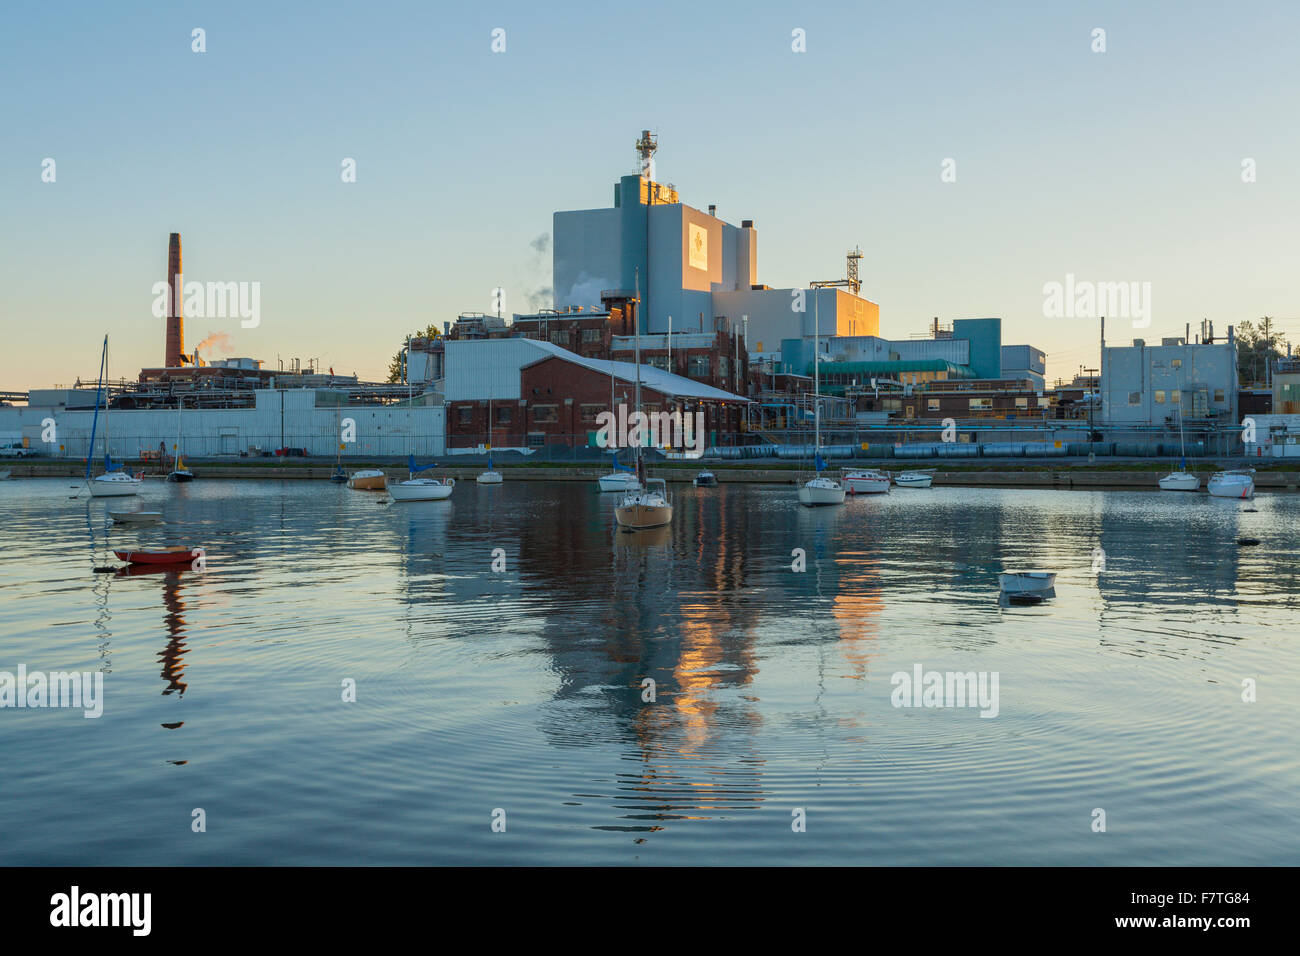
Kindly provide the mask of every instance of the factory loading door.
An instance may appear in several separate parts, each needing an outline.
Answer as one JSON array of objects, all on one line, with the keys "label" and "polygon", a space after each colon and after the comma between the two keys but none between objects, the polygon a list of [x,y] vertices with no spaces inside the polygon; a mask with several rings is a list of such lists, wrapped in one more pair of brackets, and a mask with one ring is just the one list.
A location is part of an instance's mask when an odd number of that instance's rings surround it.
[{"label": "factory loading door", "polygon": [[219,435],[220,443],[220,455],[238,455],[237,441],[238,436],[235,434],[223,434]]}]

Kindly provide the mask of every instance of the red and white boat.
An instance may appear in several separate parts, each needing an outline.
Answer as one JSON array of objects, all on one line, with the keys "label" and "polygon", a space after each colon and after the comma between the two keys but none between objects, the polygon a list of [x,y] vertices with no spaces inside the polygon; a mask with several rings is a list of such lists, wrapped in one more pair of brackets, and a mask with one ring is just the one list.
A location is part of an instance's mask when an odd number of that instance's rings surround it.
[{"label": "red and white boat", "polygon": [[165,564],[188,563],[198,557],[200,549],[185,547],[175,546],[171,547],[143,550],[114,550],[115,555],[121,560],[133,564]]},{"label": "red and white boat", "polygon": [[891,485],[891,478],[889,474],[875,469],[869,470],[853,470],[844,474],[843,483],[845,490],[850,494],[870,494],[889,493]]}]

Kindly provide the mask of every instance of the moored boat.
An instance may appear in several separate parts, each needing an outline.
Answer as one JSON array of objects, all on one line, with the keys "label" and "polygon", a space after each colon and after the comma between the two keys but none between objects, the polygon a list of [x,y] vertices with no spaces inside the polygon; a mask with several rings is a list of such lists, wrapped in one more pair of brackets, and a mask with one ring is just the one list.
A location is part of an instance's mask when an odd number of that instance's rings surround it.
[{"label": "moored boat", "polygon": [[120,470],[105,473],[95,477],[88,482],[88,486],[93,497],[114,497],[129,496],[137,494],[143,482],[141,478],[133,477]]},{"label": "moored boat", "polygon": [[355,471],[347,480],[348,487],[356,490],[383,491],[387,486],[387,479],[383,470],[373,469]]},{"label": "moored boat", "polygon": [[845,488],[841,483],[832,478],[824,476],[817,476],[807,481],[799,487],[798,498],[800,505],[811,507],[843,504],[845,496]]},{"label": "moored boat", "polygon": [[927,488],[931,487],[934,472],[928,471],[905,471],[893,476],[894,484],[899,487],[918,488]]},{"label": "moored boat", "polygon": [[673,515],[671,499],[667,492],[666,481],[661,478],[651,478],[646,480],[644,492],[639,489],[628,493],[615,509],[615,518],[618,525],[625,530],[632,531],[661,527],[671,523]]},{"label": "moored boat", "polygon": [[640,490],[641,486],[634,472],[627,472],[617,471],[607,475],[601,476],[597,479],[598,486],[602,492],[624,492]]},{"label": "moored boat", "polygon": [[1233,469],[1215,473],[1209,480],[1206,488],[1212,496],[1239,499],[1249,499],[1253,497],[1254,491],[1253,469]]},{"label": "moored boat", "polygon": [[1038,571],[1000,572],[998,576],[1000,590],[1005,593],[1015,593],[1045,591],[1054,587],[1056,575],[1054,572]]},{"label": "moored boat", "polygon": [[712,472],[706,471],[702,471],[694,478],[693,482],[696,487],[718,487],[718,482],[716,477]]},{"label": "moored boat", "polygon": [[844,476],[844,485],[847,492],[851,494],[872,494],[889,493],[891,484],[890,474],[874,469],[848,471]]},{"label": "moored boat", "polygon": [[156,549],[121,550],[114,550],[114,554],[121,560],[133,564],[166,564],[189,563],[200,555],[198,548],[176,546]]},{"label": "moored boat", "polygon": [[394,501],[418,501],[443,500],[451,496],[456,479],[414,478],[389,484],[387,490]]},{"label": "moored boat", "polygon": [[1198,491],[1201,480],[1196,475],[1181,471],[1176,471],[1159,479],[1158,485],[1162,491]]}]

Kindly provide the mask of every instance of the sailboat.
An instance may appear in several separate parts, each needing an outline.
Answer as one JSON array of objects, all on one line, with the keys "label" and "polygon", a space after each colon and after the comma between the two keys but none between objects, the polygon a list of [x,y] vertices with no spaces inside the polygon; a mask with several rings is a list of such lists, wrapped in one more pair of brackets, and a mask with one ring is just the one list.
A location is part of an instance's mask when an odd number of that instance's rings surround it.
[{"label": "sailboat", "polygon": [[[673,508],[664,478],[646,479],[642,450],[641,429],[637,429],[638,437],[635,456],[637,488],[628,492],[615,509],[615,521],[625,531],[634,531],[662,527],[670,524],[673,516]],[[639,339],[640,311],[639,304],[639,269],[636,275],[636,300],[638,304],[634,328],[634,341],[636,372],[635,395],[636,411],[641,412],[641,397]]]},{"label": "sailboat", "polygon": [[[451,496],[455,483],[454,478],[441,479],[433,478],[415,478],[416,474],[437,466],[433,463],[426,465],[417,465],[413,452],[413,429],[408,432],[408,480],[389,484],[388,491],[394,501],[419,501],[442,500]],[[413,415],[413,395],[408,374],[408,411]],[[407,349],[409,354],[410,341],[408,336]]]},{"label": "sailboat", "polygon": [[490,396],[488,410],[488,435],[487,445],[488,457],[487,470],[479,474],[475,480],[480,484],[499,484],[503,482],[503,477],[500,472],[494,471],[491,454],[492,440],[492,401]]},{"label": "sailboat", "polygon": [[341,463],[341,452],[344,446],[342,441],[341,422],[341,404],[336,405],[336,429],[339,433],[336,455],[336,468],[329,478],[330,481],[336,483],[348,482],[348,476]]},{"label": "sailboat", "polygon": [[181,416],[184,400],[183,396],[178,394],[178,434],[176,446],[176,458],[173,470],[165,477],[168,482],[193,482],[194,476],[184,465],[181,449],[181,438],[182,434],[181,423]]},{"label": "sailboat", "polygon": [[1181,457],[1179,469],[1160,479],[1158,483],[1161,490],[1170,491],[1195,491],[1199,489],[1199,477],[1186,471],[1186,462],[1185,443],[1182,414],[1179,408],[1179,424]]},{"label": "sailboat", "polygon": [[94,443],[99,411],[100,397],[104,390],[107,365],[108,335],[103,342],[100,374],[86,466],[86,482],[92,497],[118,497],[138,494],[143,479],[134,477],[123,471],[121,465],[113,465],[109,451],[108,429],[109,415],[109,401],[105,397],[104,408],[105,427],[104,432],[104,452],[105,472],[92,479],[91,474],[94,455]]},{"label": "sailboat", "polygon": [[810,507],[843,504],[845,496],[845,489],[839,481],[819,473],[826,468],[826,463],[822,458],[820,452],[819,352],[820,354],[818,297],[814,295],[815,309],[814,332],[814,396],[815,414],[814,469],[817,474],[802,485],[798,491],[799,504]]},{"label": "sailboat", "polygon": [[[611,462],[612,472],[598,477],[597,482],[601,492],[625,492],[639,490],[642,486],[634,468],[629,468],[619,465],[617,458],[619,449],[611,449],[612,460]],[[610,410],[611,414],[615,414],[615,381],[614,368],[611,362],[610,373],[611,397]]]}]

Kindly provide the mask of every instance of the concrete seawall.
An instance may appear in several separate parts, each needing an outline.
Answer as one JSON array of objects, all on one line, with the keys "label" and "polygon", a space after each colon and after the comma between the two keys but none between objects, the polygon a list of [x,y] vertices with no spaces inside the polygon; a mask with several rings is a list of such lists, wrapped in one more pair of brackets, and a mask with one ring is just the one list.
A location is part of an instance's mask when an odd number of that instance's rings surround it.
[{"label": "concrete seawall", "polygon": [[[1002,468],[935,470],[935,486],[1054,488],[1067,489],[1154,489],[1164,470],[1113,470],[1082,465],[1074,467]],[[333,465],[279,464],[193,463],[192,467],[198,479],[326,480],[334,471]],[[609,470],[603,466],[568,466],[538,467],[497,465],[507,481],[593,481]],[[793,484],[802,473],[792,468],[709,467],[721,483]],[[76,462],[16,461],[0,463],[0,470],[11,468],[13,477],[82,477],[85,465]],[[1259,490],[1294,491],[1300,486],[1300,471],[1257,471],[1254,482]],[[700,468],[654,466],[651,473],[672,483],[689,483]],[[471,482],[485,467],[478,465],[467,467],[439,467],[434,474]],[[404,480],[407,471],[400,466],[378,465],[393,479]],[[1201,471],[1202,489],[1212,471]],[[351,465],[349,471],[362,466]]]}]

